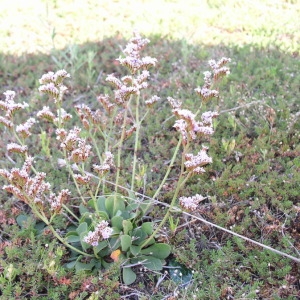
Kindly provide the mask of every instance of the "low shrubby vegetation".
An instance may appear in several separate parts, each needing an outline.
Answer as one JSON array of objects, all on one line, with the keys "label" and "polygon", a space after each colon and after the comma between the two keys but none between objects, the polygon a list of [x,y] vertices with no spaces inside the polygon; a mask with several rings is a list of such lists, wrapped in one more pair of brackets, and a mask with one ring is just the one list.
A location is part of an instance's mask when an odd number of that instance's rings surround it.
[{"label": "low shrubby vegetation", "polygon": [[300,212],[299,203],[299,54],[294,48],[291,54],[277,47],[255,46],[204,46],[188,44],[185,40],[167,40],[158,35],[149,36],[149,40],[136,32],[128,43],[119,35],[101,42],[69,46],[63,50],[52,49],[51,55],[29,55],[25,58],[1,55],[2,97],[0,101],[1,160],[0,165],[0,234],[0,299],[296,299],[300,298],[299,265]]}]

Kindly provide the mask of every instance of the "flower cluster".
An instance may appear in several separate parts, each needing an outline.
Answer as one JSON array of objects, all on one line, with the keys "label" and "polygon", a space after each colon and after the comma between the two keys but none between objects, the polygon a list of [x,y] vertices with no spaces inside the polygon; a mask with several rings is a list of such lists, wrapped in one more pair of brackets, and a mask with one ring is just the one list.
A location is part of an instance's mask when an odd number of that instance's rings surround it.
[{"label": "flower cluster", "polygon": [[224,65],[231,61],[231,59],[229,58],[223,57],[217,62],[214,60],[209,60],[209,62],[208,62],[213,71],[213,76],[214,80],[217,80],[226,75],[229,75],[230,73],[230,69]]},{"label": "flower cluster", "polygon": [[101,119],[102,119],[102,114],[100,110],[92,111],[88,106],[84,104],[80,104],[80,105],[75,106],[75,108],[85,129],[89,130],[88,129],[90,128],[91,124],[99,124]]},{"label": "flower cluster", "polygon": [[212,163],[212,158],[207,155],[207,153],[208,147],[202,146],[202,149],[197,153],[199,154],[195,155],[189,153],[185,155],[186,162],[184,163],[186,168],[191,172],[194,174],[200,174],[205,172],[204,168],[202,167],[210,163]]},{"label": "flower cluster", "polygon": [[39,89],[40,92],[47,94],[52,97],[54,98],[54,102],[57,103],[61,102],[64,94],[67,89],[67,87],[62,84],[64,79],[70,77],[70,74],[68,73],[64,70],[60,70],[55,73],[53,72],[47,72],[49,73],[43,75],[39,80],[39,82],[41,85]]},{"label": "flower cluster", "polygon": [[113,231],[113,229],[112,228],[107,225],[109,225],[107,221],[102,220],[97,226],[96,226],[94,231],[89,231],[87,235],[87,236],[84,237],[83,241],[95,247],[97,246],[100,241],[104,239],[108,239],[111,235]]},{"label": "flower cluster", "polygon": [[100,177],[102,177],[109,171],[113,168],[115,168],[114,161],[113,162],[114,156],[110,151],[109,153],[109,151],[105,153],[105,158],[102,164],[100,165],[94,164],[93,167],[94,171],[97,172]]},{"label": "flower cluster", "polygon": [[84,185],[88,184],[89,183],[91,179],[91,175],[88,174],[84,175],[78,174],[74,174],[74,177],[77,182],[78,183]]},{"label": "flower cluster", "polygon": [[183,143],[186,144],[190,140],[195,140],[197,136],[208,136],[214,133],[212,121],[212,118],[219,116],[217,112],[206,112],[201,115],[202,121],[196,121],[195,118],[197,116],[190,111],[186,109],[181,109],[181,102],[177,101],[169,96],[168,100],[171,105],[173,109],[172,111],[179,120],[176,121],[173,127],[180,132],[183,138]]},{"label": "flower cluster", "polygon": [[216,90],[212,89],[213,81],[217,82],[218,80],[227,75],[231,73],[230,72],[229,68],[225,66],[227,63],[231,61],[231,59],[230,58],[222,57],[217,63],[215,60],[211,60],[210,59],[209,64],[212,70],[212,72],[208,71],[204,72],[204,84],[202,88],[199,87],[195,89],[196,93],[199,95],[203,102],[208,102],[211,98],[218,97],[220,93]]},{"label": "flower cluster", "polygon": [[16,94],[14,91],[9,90],[3,93],[5,96],[5,101],[1,100],[0,103],[0,109],[4,111],[5,111],[5,116],[0,116],[0,124],[2,124],[8,128],[13,128],[14,124],[12,120],[13,116],[14,113],[19,110],[28,107],[28,103],[23,102],[23,104],[19,103],[15,103],[14,99]]},{"label": "flower cluster", "polygon": [[197,194],[191,197],[180,197],[179,200],[180,205],[185,209],[192,211],[196,210],[197,207],[199,203],[200,202],[205,199],[202,195]]},{"label": "flower cluster", "polygon": [[56,125],[60,125],[59,124],[63,125],[64,123],[72,118],[72,115],[66,112],[63,108],[59,108],[57,111],[57,116],[54,115],[48,106],[44,106],[42,110],[37,113],[37,117],[53,123]]},{"label": "flower cluster", "polygon": [[48,106],[44,106],[42,110],[37,113],[37,117],[40,118],[44,119],[50,122],[54,122],[55,116],[52,112]]},{"label": "flower cluster", "polygon": [[154,104],[160,100],[160,99],[161,98],[156,95],[153,96],[149,99],[145,101],[145,103],[148,107],[152,107]]},{"label": "flower cluster", "polygon": [[139,90],[137,87],[131,86],[127,86],[126,83],[123,83],[112,74],[110,74],[106,79],[106,81],[110,82],[117,89],[114,91],[115,95],[115,102],[119,105],[121,105],[127,102],[129,99],[131,95],[136,94],[140,91]]},{"label": "flower cluster", "polygon": [[138,70],[143,69],[147,69],[152,66],[156,66],[155,65],[157,61],[156,59],[148,56],[141,58],[140,55],[141,50],[150,42],[148,39],[144,39],[136,32],[135,32],[133,37],[127,45],[125,49],[124,48],[124,53],[127,55],[124,59],[120,58],[118,59],[121,65],[123,65],[129,68],[132,73],[133,74],[137,72]]},{"label": "flower cluster", "polygon": [[48,199],[49,205],[50,203],[51,210],[55,212],[56,213],[60,213],[63,203],[67,200],[71,193],[70,192],[68,189],[62,189],[57,196],[53,193],[50,193],[50,195]]},{"label": "flower cluster", "polygon": [[26,145],[22,146],[16,143],[11,143],[7,145],[7,151],[10,152],[18,153],[23,154],[27,153],[28,147]]},{"label": "flower cluster", "polygon": [[109,96],[107,95],[99,95],[97,98],[97,99],[102,105],[105,109],[108,114],[110,115],[112,112],[115,106],[115,104],[111,103],[109,100]]},{"label": "flower cluster", "polygon": [[[12,194],[20,200],[28,204],[34,204],[39,205],[41,209],[43,209],[47,201],[50,205],[50,209],[58,213],[60,212],[63,202],[67,199],[67,196],[71,193],[67,190],[62,190],[57,196],[53,193],[50,192],[50,183],[44,181],[46,174],[42,172],[38,172],[34,177],[30,177],[30,172],[32,165],[33,161],[32,157],[28,156],[25,161],[23,166],[21,169],[17,168],[13,168],[10,172],[5,169],[0,169],[0,175],[4,177],[9,181],[10,185],[4,185],[3,189]],[[50,196],[47,199],[47,194]]]},{"label": "flower cluster", "polygon": [[31,134],[30,130],[34,123],[35,125],[36,121],[34,118],[30,118],[23,124],[21,124],[16,127],[16,132],[20,134],[23,138],[26,138],[31,135]]},{"label": "flower cluster", "polygon": [[76,163],[83,162],[84,162],[90,157],[91,153],[91,146],[86,144],[86,140],[79,137],[81,130],[79,127],[75,127],[68,132],[64,129],[56,129],[57,139],[61,141],[60,147],[64,150],[66,150],[69,155],[69,160],[71,160]]},{"label": "flower cluster", "polygon": [[[197,136],[200,137],[208,137],[214,133],[212,119],[219,115],[217,112],[209,111],[202,113],[200,122],[196,120],[196,115],[190,111],[181,107],[182,103],[168,96],[168,100],[172,108],[172,113],[179,119],[175,121],[174,128],[181,133],[183,145],[188,145],[191,140],[195,140]],[[212,89],[213,83],[220,79],[222,77],[229,74],[229,68],[225,66],[231,59],[223,57],[222,59],[217,62],[213,60],[208,61],[213,72],[208,71],[204,72],[204,84],[202,88],[196,88],[195,90],[200,96],[203,102],[206,102],[213,97],[218,97],[218,91]],[[197,155],[189,154],[185,154],[185,167],[194,174],[200,174],[205,172],[203,166],[213,161],[207,154],[207,147],[203,147]]]},{"label": "flower cluster", "polygon": [[[123,52],[127,55],[125,58],[121,58],[117,59],[121,65],[129,68],[131,72],[132,76],[125,76],[120,79],[113,74],[107,75],[106,81],[113,85],[116,89],[114,93],[115,102],[119,105],[124,105],[129,99],[131,95],[135,94],[139,94],[140,90],[147,88],[148,86],[147,80],[150,75],[148,69],[151,67],[156,65],[157,61],[156,59],[148,56],[146,57],[141,57],[140,53],[143,48],[149,43],[149,39],[144,39],[136,32],[135,35],[129,42]],[[107,103],[109,103],[107,96],[101,96],[99,100],[103,101],[103,105],[107,107],[105,108],[111,110],[111,105],[108,106]]]}]

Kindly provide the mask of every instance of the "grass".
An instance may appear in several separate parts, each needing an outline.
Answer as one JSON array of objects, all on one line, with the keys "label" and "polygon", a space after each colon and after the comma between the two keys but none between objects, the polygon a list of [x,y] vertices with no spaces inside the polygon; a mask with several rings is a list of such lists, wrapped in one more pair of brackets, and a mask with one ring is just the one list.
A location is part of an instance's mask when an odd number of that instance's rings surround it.
[{"label": "grass", "polygon": [[[166,97],[183,99],[185,107],[196,109],[200,106],[192,89],[202,84],[202,72],[207,70],[207,60],[227,56],[232,58],[230,76],[221,84],[222,98],[220,104],[221,115],[215,122],[216,131],[209,143],[213,164],[207,167],[205,176],[191,178],[183,195],[201,194],[209,197],[199,207],[196,214],[213,223],[298,258],[300,249],[299,147],[299,23],[299,3],[295,1],[216,1],[157,1],[140,1],[135,6],[129,1],[115,1],[104,3],[88,0],[84,5],[79,1],[28,1],[23,5],[13,1],[3,1],[1,12],[2,23],[1,32],[0,74],[3,92],[10,88],[18,92],[18,101],[29,101],[32,111],[38,111],[45,105],[37,90],[39,77],[47,71],[65,68],[72,76],[70,90],[66,100],[69,105],[84,103],[97,107],[95,99],[98,94],[111,91],[104,78],[110,73],[123,74],[123,70],[114,61],[120,54],[120,47],[124,47],[134,27],[151,40],[146,53],[158,59],[158,66],[152,70],[151,89],[162,98],[155,114],[145,121],[141,134],[141,149],[139,157],[141,183],[137,190],[151,196],[162,179],[159,170],[164,169],[176,144],[178,136],[172,127],[174,123]],[[89,274],[63,268],[69,257],[67,249],[55,240],[49,232],[39,231],[39,223],[32,217],[22,224],[19,215],[30,215],[29,208],[1,190],[0,195],[1,210],[0,215],[0,299],[173,299],[264,299],[300,299],[299,263],[238,238],[195,219],[178,213],[173,213],[174,224],[166,224],[160,235],[160,240],[172,246],[172,258],[181,264],[181,272],[193,272],[193,281],[187,286],[175,280],[158,272],[137,270],[137,281],[128,287],[121,283],[118,263],[102,273]],[[34,139],[31,145],[32,153],[36,153],[37,168],[43,168],[54,186],[65,189],[68,176],[52,166],[45,158],[47,146],[36,148]],[[7,159],[6,146],[12,138],[4,131],[0,143],[0,168],[10,168],[13,163]],[[173,170],[160,201],[169,204],[173,194],[177,170]],[[164,215],[163,206],[158,206],[151,213],[152,218],[161,219]],[[54,225],[62,229],[68,221],[63,215]],[[144,185],[144,168],[148,179]],[[163,12],[170,11],[167,17]]]}]

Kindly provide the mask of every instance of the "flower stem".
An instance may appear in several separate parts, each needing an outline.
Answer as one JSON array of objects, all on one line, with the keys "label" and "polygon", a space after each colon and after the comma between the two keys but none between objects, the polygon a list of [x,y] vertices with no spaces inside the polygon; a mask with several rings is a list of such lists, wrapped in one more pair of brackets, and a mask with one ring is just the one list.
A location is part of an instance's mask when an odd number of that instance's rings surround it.
[{"label": "flower stem", "polygon": [[117,162],[117,167],[116,165],[117,170],[115,184],[116,182],[115,189],[116,193],[118,189],[118,185],[120,174],[121,160],[121,156],[123,144],[125,138],[126,128],[126,121],[128,112],[128,108],[130,103],[131,97],[126,105],[126,107],[124,115],[123,123],[122,127],[122,131],[120,141],[118,145]]},{"label": "flower stem", "polygon": [[174,206],[179,193],[181,189],[184,185],[187,180],[189,179],[189,175],[184,178],[182,173],[181,175],[180,173],[180,177],[176,188],[171,202],[169,207],[164,217],[158,226],[155,230],[147,239],[141,246],[141,248],[145,247],[157,233],[162,227],[168,219],[171,211],[172,210]]},{"label": "flower stem", "polygon": [[135,118],[136,126],[135,140],[134,151],[133,160],[132,175],[131,184],[131,188],[132,192],[134,190],[135,174],[136,170],[137,154],[139,138],[139,134],[140,128],[141,123],[139,119],[139,101],[140,95],[138,94],[136,98],[136,114]]},{"label": "flower stem", "polygon": [[173,156],[167,170],[163,179],[160,185],[153,196],[154,200],[158,196],[160,191],[164,185],[167,179],[175,161],[177,154],[179,150],[180,146],[182,142],[182,137],[180,137],[180,138],[173,154]]}]

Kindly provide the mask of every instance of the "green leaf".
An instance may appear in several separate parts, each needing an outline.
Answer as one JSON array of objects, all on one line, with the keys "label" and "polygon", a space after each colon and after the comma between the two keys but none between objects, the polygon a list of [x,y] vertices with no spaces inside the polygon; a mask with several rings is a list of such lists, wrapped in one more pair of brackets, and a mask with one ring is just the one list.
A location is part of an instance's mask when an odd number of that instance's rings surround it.
[{"label": "green leaf", "polygon": [[35,229],[37,230],[38,234],[41,234],[46,226],[47,225],[43,222],[38,222],[37,224],[36,222]]},{"label": "green leaf", "polygon": [[114,262],[110,263],[105,261],[106,260],[102,260],[102,264],[105,269],[109,269],[113,266]]},{"label": "green leaf", "polygon": [[149,256],[142,255],[136,258],[132,259],[131,260],[132,263],[136,263],[140,262],[142,265],[151,270],[157,271],[162,270],[163,266],[162,260],[158,258]]},{"label": "green leaf", "polygon": [[77,262],[78,261],[72,261],[72,262],[65,264],[65,267],[69,269],[72,269],[75,265]]},{"label": "green leaf", "polygon": [[124,218],[122,219],[131,220],[137,216],[136,212],[127,211],[127,207],[126,206],[126,210],[122,212],[121,216]]},{"label": "green leaf", "polygon": [[129,190],[128,193],[128,203],[134,203],[138,202],[136,200],[136,196],[134,191]]},{"label": "green leaf", "polygon": [[121,212],[125,210],[125,200],[123,196],[118,194],[114,194],[106,198],[105,203],[105,207],[110,217],[113,217],[119,211]]},{"label": "green leaf", "polygon": [[132,223],[128,220],[123,220],[123,222],[122,222],[124,234],[128,234],[133,228],[133,227]]},{"label": "green leaf", "polygon": [[134,211],[139,207],[139,203],[131,203],[126,206],[126,211],[129,212]]},{"label": "green leaf", "polygon": [[115,216],[111,219],[111,223],[112,227],[115,227],[119,229],[120,230],[124,229],[123,228],[123,223],[122,225],[123,218],[120,216]]},{"label": "green leaf", "polygon": [[129,285],[133,283],[136,279],[137,276],[136,275],[132,270],[130,267],[123,267],[123,273],[122,275],[124,284]]},{"label": "green leaf", "polygon": [[173,259],[169,261],[168,266],[173,267],[169,269],[168,269],[170,277],[174,282],[182,284],[186,284],[190,282],[192,279],[193,275],[192,271],[182,264],[178,263],[175,259]]},{"label": "green leaf", "polygon": [[67,241],[67,242],[72,243],[81,241],[80,240],[80,236],[76,235],[70,235],[66,237]]},{"label": "green leaf", "polygon": [[137,228],[133,231],[132,236],[136,237],[135,238],[133,241],[133,244],[138,245],[142,244],[145,240],[147,236],[147,235],[141,228]]},{"label": "green leaf", "polygon": [[23,228],[26,224],[30,218],[28,215],[19,215],[16,219],[18,225]]},{"label": "green leaf", "polygon": [[131,237],[128,235],[122,235],[121,238],[121,243],[122,251],[126,252],[129,249],[131,245]]},{"label": "green leaf", "polygon": [[135,256],[139,254],[141,250],[140,246],[132,245],[130,247],[130,252],[133,253],[131,254]]},{"label": "green leaf", "polygon": [[142,210],[144,216],[147,212],[147,211],[151,206],[148,205],[151,204],[151,200],[145,200],[147,201],[143,201],[140,205],[140,209]]},{"label": "green leaf", "polygon": [[94,206],[95,202],[92,200],[94,199],[90,199],[87,203],[89,207],[91,207],[94,211],[95,209],[95,204]]},{"label": "green leaf", "polygon": [[69,231],[66,235],[65,237],[72,236],[70,235],[74,235],[78,236],[78,235],[77,231]]},{"label": "green leaf", "polygon": [[76,232],[80,235],[82,233],[86,233],[88,231],[88,227],[86,222],[84,222],[80,224],[76,230]]},{"label": "green leaf", "polygon": [[151,238],[144,247],[148,247],[156,242],[154,238]]},{"label": "green leaf", "polygon": [[171,247],[169,245],[162,243],[155,243],[155,244],[148,247],[149,248],[143,249],[142,248],[141,253],[146,255],[150,255],[160,259],[163,259],[169,256],[171,251]]},{"label": "green leaf", "polygon": [[120,248],[121,244],[121,242],[119,237],[111,237],[109,240],[109,245],[110,251],[113,251],[119,248]]},{"label": "green leaf", "polygon": [[106,209],[105,203],[106,199],[106,197],[104,196],[99,196],[97,199],[97,206],[99,211],[107,212]]},{"label": "green leaf", "polygon": [[149,235],[151,235],[153,231],[153,223],[151,222],[146,222],[144,223],[143,223],[141,227],[143,231]]},{"label": "green leaf", "polygon": [[103,211],[98,211],[97,215],[98,215],[100,219],[107,220],[109,220],[109,214],[108,216],[107,212]]},{"label": "green leaf", "polygon": [[79,207],[79,211],[81,215],[86,214],[84,213],[89,213],[89,210],[82,204],[80,204]]},{"label": "green leaf", "polygon": [[86,263],[76,262],[75,266],[76,272],[80,271],[85,270],[89,271],[92,270],[96,263],[93,259],[90,263]]},{"label": "green leaf", "polygon": [[94,248],[96,252],[97,253],[104,249],[106,246],[107,248],[108,242],[106,240],[102,240],[104,241],[99,242],[97,246],[95,247]]}]

